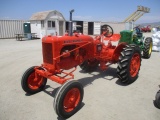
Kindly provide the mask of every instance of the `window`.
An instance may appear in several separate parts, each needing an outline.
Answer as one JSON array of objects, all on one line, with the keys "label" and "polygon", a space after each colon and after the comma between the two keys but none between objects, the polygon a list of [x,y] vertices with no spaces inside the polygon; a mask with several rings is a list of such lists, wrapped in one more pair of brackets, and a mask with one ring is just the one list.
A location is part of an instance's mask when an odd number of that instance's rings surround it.
[{"label": "window", "polygon": [[55,27],[55,21],[52,21],[52,28]]},{"label": "window", "polygon": [[48,21],[48,28],[54,28],[55,26],[55,21]]},{"label": "window", "polygon": [[48,28],[51,28],[51,21],[48,21]]},{"label": "window", "polygon": [[44,28],[44,20],[42,20],[41,23],[41,27]]}]

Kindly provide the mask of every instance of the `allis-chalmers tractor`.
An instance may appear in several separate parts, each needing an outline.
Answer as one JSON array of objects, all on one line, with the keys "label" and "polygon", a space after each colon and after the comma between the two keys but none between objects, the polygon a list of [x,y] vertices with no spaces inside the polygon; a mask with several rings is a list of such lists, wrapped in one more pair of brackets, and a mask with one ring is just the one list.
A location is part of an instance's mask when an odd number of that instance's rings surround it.
[{"label": "allis-chalmers tractor", "polygon": [[[117,47],[112,44],[112,40],[109,40],[106,46],[103,41],[104,36],[107,37],[111,37],[113,34],[113,29],[108,25],[103,31],[102,35],[93,38],[87,35],[81,35],[77,33],[73,34],[70,30],[70,35],[66,36],[47,36],[42,39],[42,45],[43,61],[42,65],[38,66],[33,66],[26,70],[22,77],[21,82],[22,87],[25,92],[29,94],[34,94],[43,90],[45,87],[48,78],[49,79],[62,85],[57,91],[54,101],[54,108],[57,115],[63,118],[68,118],[77,112],[81,106],[82,101],[84,92],[83,87],[81,83],[75,80],[70,80],[75,78],[74,77],[73,73],[79,65],[81,69],[88,72],[95,70],[98,66],[102,71],[107,70],[107,63],[118,63],[117,72],[118,77],[121,82],[129,84],[130,83],[137,79],[141,64],[141,51],[139,46],[120,41]],[[131,39],[127,39],[129,43]]]}]

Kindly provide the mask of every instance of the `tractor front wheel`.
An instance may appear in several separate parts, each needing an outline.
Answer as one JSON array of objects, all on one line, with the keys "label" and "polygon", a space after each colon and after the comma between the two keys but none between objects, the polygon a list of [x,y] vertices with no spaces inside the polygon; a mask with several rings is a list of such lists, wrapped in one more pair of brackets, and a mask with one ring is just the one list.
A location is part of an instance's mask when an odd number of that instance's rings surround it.
[{"label": "tractor front wheel", "polygon": [[152,42],[152,38],[151,37],[147,37],[145,40],[144,44],[143,55],[144,58],[150,58],[152,51],[153,43]]},{"label": "tractor front wheel", "polygon": [[159,90],[156,95],[155,100],[156,108],[157,106],[160,110],[160,90]]},{"label": "tractor front wheel", "polygon": [[83,97],[84,92],[82,84],[77,81],[68,81],[62,85],[57,92],[55,96],[54,103],[54,107],[55,111],[59,117],[64,118],[65,118],[65,119],[70,117],[74,114],[80,109]]},{"label": "tractor front wheel", "polygon": [[129,84],[133,82],[137,79],[141,64],[141,55],[140,48],[137,46],[133,44],[129,45],[127,45],[121,53],[118,64],[117,70],[117,74],[122,83],[126,83]]},{"label": "tractor front wheel", "polygon": [[30,94],[34,94],[43,90],[46,84],[47,80],[47,78],[45,78],[35,73],[35,66],[33,66],[26,70],[22,77],[21,82],[22,89],[27,93]]},{"label": "tractor front wheel", "polygon": [[91,72],[95,70],[98,66],[99,65],[99,61],[96,59],[92,59],[94,60],[85,60],[81,65],[80,63],[80,67],[83,71],[87,72]]}]

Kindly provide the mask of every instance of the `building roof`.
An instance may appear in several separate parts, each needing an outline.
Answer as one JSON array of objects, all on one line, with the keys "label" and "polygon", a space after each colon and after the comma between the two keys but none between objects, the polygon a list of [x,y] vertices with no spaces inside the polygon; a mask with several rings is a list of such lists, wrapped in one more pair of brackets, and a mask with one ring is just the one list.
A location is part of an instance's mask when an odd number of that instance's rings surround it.
[{"label": "building roof", "polygon": [[31,17],[30,20],[45,20],[49,14],[53,12],[55,15],[58,14],[65,20],[65,19],[61,13],[55,10],[50,10],[52,11],[46,11],[34,13]]}]

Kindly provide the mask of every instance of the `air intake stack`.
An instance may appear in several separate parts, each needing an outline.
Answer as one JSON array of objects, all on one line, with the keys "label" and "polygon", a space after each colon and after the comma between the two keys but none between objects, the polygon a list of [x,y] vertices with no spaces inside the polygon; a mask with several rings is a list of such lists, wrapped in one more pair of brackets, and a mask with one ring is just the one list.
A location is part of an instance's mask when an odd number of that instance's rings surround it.
[{"label": "air intake stack", "polygon": [[70,18],[69,31],[69,35],[72,36],[73,34],[73,27],[72,14],[74,11],[74,10],[73,8],[70,12]]}]

